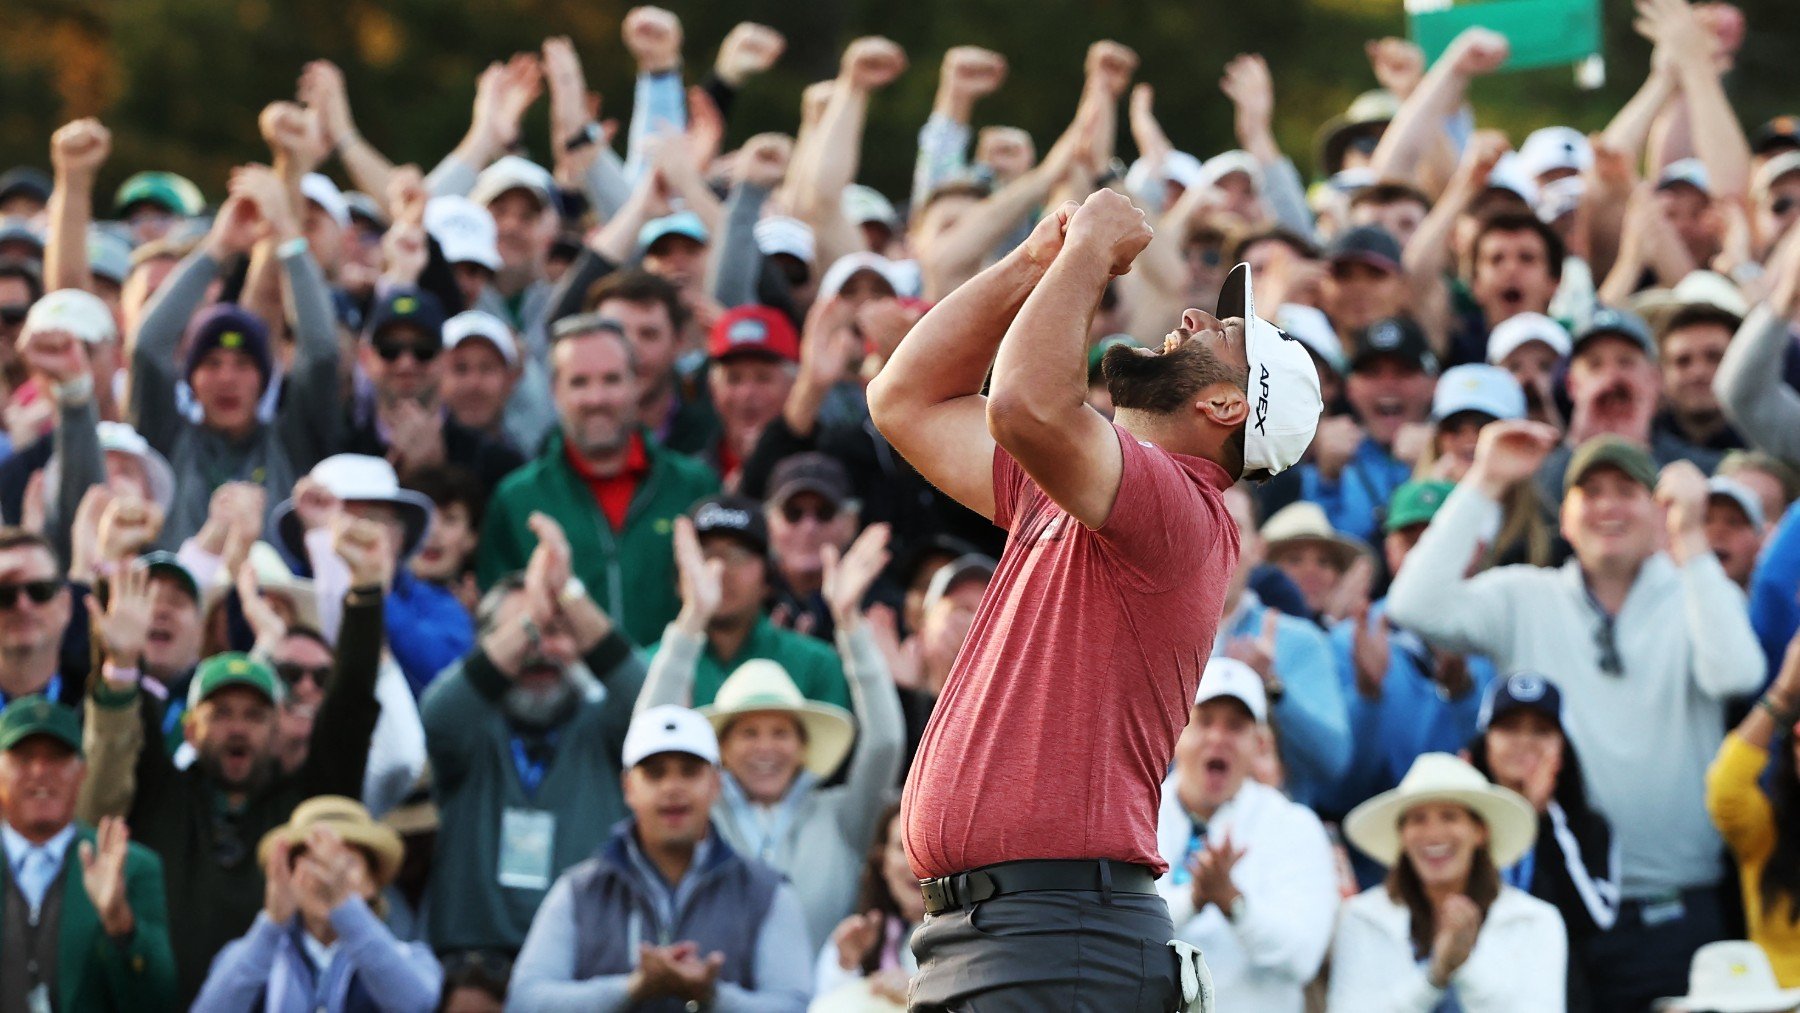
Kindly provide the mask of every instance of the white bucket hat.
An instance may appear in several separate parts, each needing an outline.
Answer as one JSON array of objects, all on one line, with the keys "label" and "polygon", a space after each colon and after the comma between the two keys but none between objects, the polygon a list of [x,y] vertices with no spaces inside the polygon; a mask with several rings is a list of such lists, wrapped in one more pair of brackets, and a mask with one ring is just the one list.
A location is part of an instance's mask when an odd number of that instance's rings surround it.
[{"label": "white bucket hat", "polygon": [[[137,458],[144,468],[147,480],[149,497],[166,512],[172,502],[175,484],[171,467],[162,454],[150,446],[147,440],[129,424],[102,420],[97,423],[96,430],[101,452],[118,452]],[[45,465],[44,480],[47,507],[56,507],[62,462],[59,455],[53,455]]]},{"label": "white bucket hat", "polygon": [[[433,510],[432,501],[422,493],[401,488],[394,467],[383,458],[358,454],[337,454],[320,461],[308,475],[345,503],[382,503],[394,507],[403,517],[405,533],[401,554],[402,562],[410,557],[425,537]],[[272,514],[273,524],[284,548],[294,559],[307,560],[303,531],[291,497],[277,505]]]},{"label": "white bucket hat", "polygon": [[1215,315],[1222,320],[1237,316],[1245,320],[1250,414],[1245,427],[1245,472],[1279,473],[1298,462],[1312,440],[1323,408],[1318,373],[1306,346],[1255,314],[1249,264],[1239,264],[1228,276],[1221,291]]},{"label": "white bucket hat", "polygon": [[1720,1013],[1763,1013],[1793,1009],[1800,1005],[1800,988],[1781,988],[1766,953],[1754,942],[1733,940],[1709,943],[1699,948],[1691,959],[1689,995],[1659,999],[1654,1004],[1655,1009],[1705,1010]]},{"label": "white bucket hat", "polygon": [[1342,825],[1347,838],[1361,851],[1385,865],[1393,866],[1402,854],[1399,825],[1404,814],[1419,805],[1444,802],[1463,806],[1474,812],[1489,829],[1489,850],[1496,867],[1504,869],[1516,864],[1535,844],[1537,817],[1529,802],[1512,790],[1492,784],[1472,766],[1449,753],[1426,753],[1418,757],[1398,786],[1355,806]]},{"label": "white bucket hat", "polygon": [[721,738],[727,725],[735,718],[751,713],[774,712],[791,714],[798,720],[806,735],[805,767],[820,777],[830,776],[848,753],[855,735],[855,724],[852,715],[841,707],[809,700],[802,695],[785,668],[772,660],[754,659],[741,664],[722,684],[712,704],[697,709],[707,718]]}]

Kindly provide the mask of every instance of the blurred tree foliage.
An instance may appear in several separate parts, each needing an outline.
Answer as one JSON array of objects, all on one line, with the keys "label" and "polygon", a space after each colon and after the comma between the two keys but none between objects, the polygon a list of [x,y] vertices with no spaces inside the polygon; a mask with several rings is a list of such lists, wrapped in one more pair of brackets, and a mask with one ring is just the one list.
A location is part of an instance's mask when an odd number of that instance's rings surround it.
[{"label": "blurred tree foliage", "polygon": [[[253,123],[263,103],[290,95],[303,62],[322,55],[344,66],[360,128],[390,158],[432,165],[465,130],[475,75],[484,64],[558,33],[572,36],[608,118],[629,115],[632,67],[619,40],[619,23],[631,4],[616,0],[8,0],[0,25],[0,165],[47,163],[47,138],[57,124],[78,115],[99,115],[113,130],[116,148],[104,185],[142,167],[170,168],[190,175],[215,199],[231,164],[268,157]],[[1140,78],[1157,86],[1157,111],[1176,145],[1204,156],[1232,145],[1230,107],[1216,88],[1222,66],[1236,52],[1263,52],[1276,75],[1278,135],[1287,151],[1310,173],[1314,129],[1372,83],[1362,41],[1405,30],[1400,0],[1261,0],[1234,3],[1169,0],[805,0],[669,0],[685,24],[690,81],[704,74],[724,33],[738,20],[758,20],[786,33],[789,49],[776,71],[749,84],[731,121],[729,144],[767,129],[793,130],[802,87],[833,74],[838,53],[854,34],[884,33],[907,47],[913,69],[872,104],[861,179],[895,195],[906,189],[916,131],[929,111],[940,56],[950,44],[979,44],[1004,53],[1012,66],[1006,86],[977,108],[977,122],[1025,126],[1045,146],[1066,123],[1079,89],[1081,56],[1090,40],[1110,36],[1137,48],[1143,60]],[[1649,47],[1631,32],[1629,0],[1606,0],[1608,81],[1598,92],[1578,91],[1568,67],[1479,81],[1474,93],[1481,123],[1506,129],[1517,143],[1530,128],[1556,121],[1597,130],[1642,80]],[[1794,0],[1741,0],[1750,33],[1728,87],[1747,126],[1800,105],[1782,65],[1800,42]],[[547,157],[546,123],[542,103],[526,118],[526,142],[534,156]]]}]

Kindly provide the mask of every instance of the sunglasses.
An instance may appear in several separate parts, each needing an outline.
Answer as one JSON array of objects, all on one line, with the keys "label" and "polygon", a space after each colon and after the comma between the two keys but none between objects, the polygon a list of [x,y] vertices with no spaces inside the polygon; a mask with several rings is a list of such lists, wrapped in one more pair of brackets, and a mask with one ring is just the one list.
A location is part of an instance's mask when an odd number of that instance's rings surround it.
[{"label": "sunglasses", "polygon": [[373,350],[385,362],[391,363],[396,361],[403,355],[410,355],[419,363],[430,363],[441,351],[441,347],[433,345],[426,345],[403,342],[392,342],[377,340],[373,344]]},{"label": "sunglasses", "polygon": [[0,322],[10,325],[15,325],[23,322],[29,314],[30,304],[20,303],[0,305]]},{"label": "sunglasses", "polygon": [[1602,612],[1600,624],[1596,632],[1596,645],[1599,651],[1599,665],[1603,673],[1616,677],[1624,675],[1623,663],[1617,644],[1615,634],[1615,618]]},{"label": "sunglasses", "polygon": [[43,579],[14,584],[0,584],[0,609],[12,609],[17,605],[21,592],[35,604],[45,604],[52,600],[63,587],[63,581],[56,579]]},{"label": "sunglasses", "polygon": [[291,662],[281,662],[274,665],[274,673],[288,686],[295,686],[304,678],[310,678],[316,684],[323,687],[332,671],[332,665],[309,666]]},{"label": "sunglasses", "polygon": [[1777,216],[1785,216],[1800,202],[1800,198],[1784,195],[1774,199],[1771,203],[1771,212]]},{"label": "sunglasses", "polygon": [[826,501],[811,507],[790,501],[781,506],[781,512],[785,520],[791,524],[797,524],[810,517],[822,524],[831,523],[837,516],[840,508],[835,504]]}]

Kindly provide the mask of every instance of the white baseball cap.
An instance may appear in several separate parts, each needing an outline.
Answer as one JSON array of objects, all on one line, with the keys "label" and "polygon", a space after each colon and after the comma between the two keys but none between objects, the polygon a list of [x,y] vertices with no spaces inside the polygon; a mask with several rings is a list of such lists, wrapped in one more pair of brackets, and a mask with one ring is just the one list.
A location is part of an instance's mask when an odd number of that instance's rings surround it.
[{"label": "white baseball cap", "polygon": [[1315,307],[1303,304],[1287,303],[1281,305],[1276,314],[1276,324],[1283,331],[1299,341],[1341,376],[1348,373],[1349,367],[1340,339],[1326,314]]},{"label": "white baseball cap", "polygon": [[1561,358],[1569,357],[1572,349],[1571,337],[1567,329],[1551,317],[1535,312],[1524,312],[1515,315],[1495,326],[1490,333],[1487,346],[1488,363],[1498,364],[1514,351],[1526,344],[1535,341],[1546,344]]},{"label": "white baseball cap", "polygon": [[892,202],[878,191],[865,185],[852,183],[845,187],[841,199],[842,213],[854,226],[873,222],[881,224],[891,229],[898,229],[900,222],[898,213]]},{"label": "white baseball cap", "polygon": [[632,768],[653,755],[672,752],[692,755],[715,765],[720,761],[717,738],[709,719],[692,709],[672,704],[666,704],[649,708],[637,714],[630,723],[623,743],[622,758],[624,767]]},{"label": "white baseball cap", "polygon": [[555,207],[554,197],[555,181],[548,170],[520,156],[508,155],[497,160],[481,172],[468,195],[469,199],[485,207],[505,192],[516,189],[528,190],[544,207]]},{"label": "white baseball cap", "polygon": [[1578,209],[1586,190],[1586,182],[1583,176],[1568,176],[1553,180],[1541,186],[1534,209],[1540,221],[1550,224]]},{"label": "white baseball cap", "polygon": [[1517,194],[1529,205],[1535,207],[1538,197],[1538,187],[1534,177],[1517,153],[1508,151],[1499,158],[1487,178],[1486,185],[1489,189],[1502,189]]},{"label": "white baseball cap", "polygon": [[1238,700],[1246,706],[1258,724],[1266,724],[1268,717],[1267,696],[1262,679],[1249,665],[1236,659],[1225,657],[1212,657],[1205,665],[1194,704],[1195,708],[1212,699],[1227,697]]},{"label": "white baseball cap", "polygon": [[1656,190],[1660,191],[1678,184],[1686,184],[1694,187],[1710,197],[1712,193],[1709,175],[1703,162],[1695,156],[1678,160],[1665,166],[1658,178]]},{"label": "white baseball cap", "polygon": [[1510,372],[1498,366],[1485,364],[1465,364],[1450,368],[1439,379],[1433,396],[1432,419],[1440,422],[1460,412],[1475,411],[1503,420],[1524,418],[1526,409],[1524,392]]},{"label": "white baseball cap", "polygon": [[20,337],[21,341],[39,331],[63,331],[90,345],[118,340],[118,332],[114,317],[104,301],[82,289],[60,289],[46,294],[32,305],[26,317]]},{"label": "white baseball cap", "polygon": [[761,253],[770,256],[781,254],[791,256],[810,266],[816,261],[816,239],[813,228],[796,218],[778,215],[761,218],[754,227],[753,234]]},{"label": "white baseball cap", "polygon": [[503,321],[491,314],[480,310],[469,310],[457,314],[446,321],[442,329],[442,344],[446,352],[465,341],[473,339],[485,340],[496,348],[509,368],[518,366],[518,349],[510,328]]},{"label": "white baseball cap", "polygon": [[1250,179],[1253,189],[1260,190],[1262,185],[1262,169],[1260,163],[1249,153],[1241,149],[1232,149],[1215,156],[1204,163],[1201,176],[1197,182],[1207,186],[1215,185],[1224,178],[1235,173],[1244,173]]},{"label": "white baseball cap", "polygon": [[424,225],[427,231],[438,243],[448,263],[474,263],[497,273],[502,265],[497,246],[497,224],[485,206],[467,197],[447,195],[432,198],[427,203],[424,215]]},{"label": "white baseball cap", "polygon": [[320,173],[314,172],[305,174],[300,181],[300,189],[304,198],[322,208],[340,228],[350,225],[350,212],[348,202],[339,188],[330,178]]},{"label": "white baseball cap", "polygon": [[1714,476],[1707,479],[1709,499],[1722,497],[1737,505],[1756,529],[1761,530],[1766,526],[1766,516],[1759,498],[1750,488],[1737,480],[1726,476]]},{"label": "white baseball cap", "polygon": [[912,293],[908,280],[900,270],[897,262],[873,252],[862,251],[844,255],[836,260],[826,271],[820,283],[818,298],[826,298],[838,294],[853,276],[864,271],[870,271],[882,277],[895,291],[896,295],[908,295]]},{"label": "white baseball cap", "polygon": [[[1140,157],[1133,162],[1125,177],[1125,186],[1133,193],[1146,193],[1152,184],[1163,181],[1172,181],[1186,189],[1204,181],[1204,164],[1201,159],[1189,153],[1180,151],[1170,151],[1160,162],[1160,180],[1153,176],[1153,170],[1157,168],[1150,160]],[[1160,188],[1156,193],[1160,199]]]},{"label": "white baseball cap", "polygon": [[1585,172],[1593,167],[1593,154],[1590,142],[1579,130],[1566,126],[1552,126],[1539,129],[1528,135],[1518,152],[1519,162],[1534,180],[1551,171],[1566,170]]},{"label": "white baseball cap", "polygon": [[1323,407],[1318,373],[1305,345],[1255,314],[1250,266],[1240,262],[1228,276],[1221,291],[1216,314],[1221,320],[1239,316],[1245,321],[1250,412],[1245,431],[1245,472],[1265,471],[1272,476],[1299,462],[1313,438]]},{"label": "white baseball cap", "polygon": [[1800,171],[1800,151],[1786,151],[1769,159],[1753,177],[1751,192],[1755,199],[1760,200],[1764,198],[1776,182],[1789,175]]}]

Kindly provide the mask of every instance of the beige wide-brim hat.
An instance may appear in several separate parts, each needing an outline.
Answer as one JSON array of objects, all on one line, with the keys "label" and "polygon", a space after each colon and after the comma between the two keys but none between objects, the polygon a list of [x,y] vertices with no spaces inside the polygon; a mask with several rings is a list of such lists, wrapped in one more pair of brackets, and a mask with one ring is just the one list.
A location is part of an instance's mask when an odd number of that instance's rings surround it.
[{"label": "beige wide-brim hat", "polygon": [[1340,569],[1348,569],[1358,556],[1370,554],[1369,546],[1359,540],[1336,531],[1321,506],[1308,501],[1296,501],[1276,512],[1264,523],[1260,532],[1271,558],[1283,548],[1310,543],[1320,545],[1332,555]]},{"label": "beige wide-brim hat", "polygon": [[258,860],[265,865],[276,841],[285,839],[291,846],[303,845],[314,827],[327,827],[338,835],[346,844],[363,849],[373,857],[376,885],[381,888],[391,884],[398,873],[403,859],[404,847],[400,836],[395,830],[373,819],[361,804],[347,797],[321,794],[296,805],[288,822],[269,831],[258,844]]},{"label": "beige wide-brim hat", "polygon": [[1447,802],[1460,805],[1474,812],[1488,828],[1490,856],[1497,867],[1504,870],[1519,861],[1534,846],[1538,819],[1529,802],[1515,791],[1493,784],[1468,763],[1448,753],[1427,753],[1418,757],[1397,787],[1377,795],[1354,808],[1344,820],[1343,829],[1350,842],[1372,858],[1390,867],[1396,863],[1402,852],[1399,827],[1403,814],[1423,804]]},{"label": "beige wide-brim hat", "polygon": [[1800,988],[1781,988],[1767,955],[1756,943],[1738,940],[1708,943],[1697,950],[1691,961],[1689,995],[1659,999],[1652,1006],[1658,1010],[1702,1010],[1720,1013],[1761,1013],[1794,1009],[1800,1005]]},{"label": "beige wide-brim hat", "polygon": [[721,740],[730,721],[747,714],[773,712],[792,714],[800,723],[806,735],[805,768],[824,778],[836,770],[850,750],[855,734],[854,717],[842,707],[805,699],[783,666],[772,660],[754,659],[741,664],[722,684],[712,704],[696,709],[710,721]]},{"label": "beige wide-brim hat", "polygon": [[[278,596],[288,601],[293,607],[295,624],[322,632],[314,580],[295,575],[276,548],[267,542],[259,541],[252,544],[247,556],[265,596]],[[203,611],[208,612],[234,588],[236,575],[221,568],[215,576],[215,583],[206,589]]]}]

